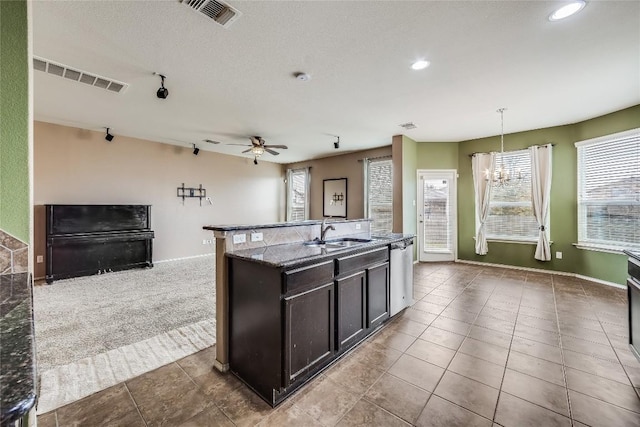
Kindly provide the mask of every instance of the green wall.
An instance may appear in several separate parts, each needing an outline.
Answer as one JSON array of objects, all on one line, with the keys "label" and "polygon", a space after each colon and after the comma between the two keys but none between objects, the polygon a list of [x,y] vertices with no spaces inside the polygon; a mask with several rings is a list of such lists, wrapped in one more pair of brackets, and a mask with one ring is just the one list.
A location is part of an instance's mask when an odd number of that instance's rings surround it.
[{"label": "green wall", "polygon": [[[554,143],[551,198],[550,228],[553,258],[550,262],[542,262],[534,259],[535,245],[512,243],[489,242],[489,254],[482,256],[475,254],[473,237],[475,233],[474,198],[470,154],[477,152],[486,152],[499,150],[500,144],[499,136],[460,142],[458,146],[458,169],[460,177],[458,181],[459,245],[458,251],[460,259],[542,269],[571,272],[615,283],[624,284],[626,280],[626,257],[622,255],[577,249],[573,244],[577,242],[577,153],[574,142],[640,127],[640,105],[614,113],[575,124],[505,135],[505,152],[547,143]],[[561,260],[555,258],[556,251],[560,251],[564,254]]]},{"label": "green wall", "polygon": [[451,169],[458,170],[458,152],[459,144],[448,142],[443,143],[435,142],[430,142],[426,143],[418,143],[417,152],[417,169]]},{"label": "green wall", "polygon": [[18,1],[0,1],[0,228],[25,242],[29,243],[30,199],[29,172],[29,115],[28,74],[29,70],[28,55],[28,38],[27,5],[26,0]]}]

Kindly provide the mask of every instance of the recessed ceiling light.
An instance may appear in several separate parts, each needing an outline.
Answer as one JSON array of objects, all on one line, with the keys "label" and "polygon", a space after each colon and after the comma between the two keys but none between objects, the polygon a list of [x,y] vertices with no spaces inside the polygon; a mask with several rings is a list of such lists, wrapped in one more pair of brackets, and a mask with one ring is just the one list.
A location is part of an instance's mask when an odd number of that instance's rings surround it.
[{"label": "recessed ceiling light", "polygon": [[585,7],[586,3],[584,0],[577,0],[579,1],[574,1],[568,4],[561,7],[551,14],[548,19],[551,21],[556,21],[564,19],[578,12]]},{"label": "recessed ceiling light", "polygon": [[427,68],[430,64],[430,62],[425,60],[417,60],[419,61],[415,61],[411,66],[412,69],[415,70],[421,70]]}]

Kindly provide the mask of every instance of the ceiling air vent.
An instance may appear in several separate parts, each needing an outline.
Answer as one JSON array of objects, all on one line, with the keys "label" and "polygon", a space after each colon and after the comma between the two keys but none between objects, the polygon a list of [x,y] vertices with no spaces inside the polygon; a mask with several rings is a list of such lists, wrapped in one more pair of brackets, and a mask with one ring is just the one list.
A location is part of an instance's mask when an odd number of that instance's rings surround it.
[{"label": "ceiling air vent", "polygon": [[44,72],[71,80],[114,92],[121,93],[128,87],[128,84],[73,68],[60,64],[51,61],[43,58],[33,57],[33,66],[35,70]]},{"label": "ceiling air vent", "polygon": [[181,0],[181,2],[196,11],[212,19],[224,27],[227,28],[236,20],[241,16],[241,12],[224,3],[214,0]]},{"label": "ceiling air vent", "polygon": [[408,122],[406,123],[405,123],[398,125],[406,130],[409,130],[417,128],[417,126],[412,122]]}]

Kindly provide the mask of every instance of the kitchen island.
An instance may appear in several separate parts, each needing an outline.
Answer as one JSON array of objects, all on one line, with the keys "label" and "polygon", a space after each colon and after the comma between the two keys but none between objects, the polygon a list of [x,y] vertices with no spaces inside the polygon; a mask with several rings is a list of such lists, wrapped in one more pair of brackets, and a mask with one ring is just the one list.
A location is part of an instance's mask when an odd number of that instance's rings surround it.
[{"label": "kitchen island", "polygon": [[[228,299],[227,336],[228,365],[230,370],[272,406],[276,405],[383,325],[390,317],[390,247],[392,243],[414,238],[406,235],[397,234],[371,238],[368,220],[334,221],[324,244],[313,238],[321,235],[320,222],[290,223],[278,224],[280,233],[265,232],[262,236],[267,243],[248,248],[236,249],[227,243],[224,259],[225,280]],[[241,247],[254,240],[256,233],[262,234],[260,226],[247,227],[251,239],[227,237]],[[282,243],[285,235],[290,235],[289,241]]]}]

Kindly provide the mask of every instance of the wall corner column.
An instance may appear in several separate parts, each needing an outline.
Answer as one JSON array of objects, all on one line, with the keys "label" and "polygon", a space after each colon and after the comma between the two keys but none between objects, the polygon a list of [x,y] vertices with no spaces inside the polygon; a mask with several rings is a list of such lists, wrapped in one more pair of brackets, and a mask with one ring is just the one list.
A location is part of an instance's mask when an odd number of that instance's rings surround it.
[{"label": "wall corner column", "polygon": [[226,242],[227,232],[214,231],[214,236],[216,240],[216,270],[215,274],[216,284],[216,359],[214,363],[214,368],[221,372],[227,372],[229,369],[229,354],[228,349],[229,345],[228,338],[229,327],[228,322],[229,317],[228,292],[228,280],[227,265],[225,257],[226,251]]}]

